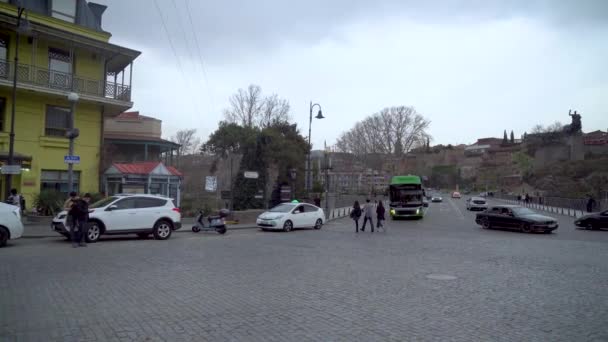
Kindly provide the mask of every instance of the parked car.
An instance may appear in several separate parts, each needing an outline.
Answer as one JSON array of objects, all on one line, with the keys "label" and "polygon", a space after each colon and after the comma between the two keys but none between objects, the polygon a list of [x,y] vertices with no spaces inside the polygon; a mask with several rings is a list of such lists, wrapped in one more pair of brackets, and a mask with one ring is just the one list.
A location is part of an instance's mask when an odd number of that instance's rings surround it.
[{"label": "parked car", "polygon": [[488,208],[487,203],[485,198],[481,197],[472,197],[467,199],[466,204],[466,209],[471,211],[480,210],[485,210]]},{"label": "parked car", "polygon": [[11,205],[4,203],[0,203],[0,247],[5,247],[9,240],[13,240],[17,239],[21,237],[24,229],[21,220],[20,208],[16,206]]},{"label": "parked car", "polygon": [[[136,234],[143,239],[153,233],[154,239],[164,240],[170,237],[173,230],[181,229],[181,214],[179,208],[175,207],[172,199],[160,196],[159,195],[116,195],[101,200],[89,206],[89,218],[86,236],[86,242],[96,242],[101,235]],[[52,220],[52,230],[69,238],[69,230],[66,226],[67,211],[62,211]]]},{"label": "parked car", "polygon": [[281,230],[288,232],[295,228],[308,228],[321,229],[325,221],[325,214],[322,208],[309,204],[301,203],[284,203],[278,205],[270,210],[259,215],[256,222],[258,227],[264,230]]},{"label": "parked car", "polygon": [[455,192],[452,193],[452,198],[455,198],[460,199],[461,197],[461,196],[460,192],[455,191]]},{"label": "parked car", "polygon": [[437,203],[442,202],[443,199],[441,199],[443,198],[437,195],[434,195],[431,200],[432,202]]},{"label": "parked car", "polygon": [[602,228],[608,228],[608,210],[602,212],[585,215],[579,218],[574,222],[577,227],[594,230],[598,230]]},{"label": "parked car", "polygon": [[516,230],[526,233],[539,232],[549,233],[558,228],[558,223],[556,219],[548,216],[541,215],[527,208],[514,205],[501,205],[499,206],[493,206],[486,211],[476,215],[475,221],[485,229],[496,228],[502,228]]}]

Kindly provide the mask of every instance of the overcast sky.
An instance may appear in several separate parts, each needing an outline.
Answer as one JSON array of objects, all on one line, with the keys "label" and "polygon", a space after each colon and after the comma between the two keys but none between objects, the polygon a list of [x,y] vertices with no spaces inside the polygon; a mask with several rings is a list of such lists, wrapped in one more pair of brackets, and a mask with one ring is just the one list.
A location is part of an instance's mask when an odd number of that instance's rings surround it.
[{"label": "overcast sky", "polygon": [[[321,148],[324,141],[332,145],[340,134],[368,115],[388,106],[403,105],[413,106],[431,122],[430,132],[436,144],[473,143],[478,137],[501,136],[504,129],[514,130],[517,137],[537,124],[569,123],[568,110],[575,109],[582,113],[583,131],[608,128],[608,1],[513,0],[509,1],[473,0],[416,1],[402,0],[260,0],[256,1],[158,0],[159,12],[153,0],[97,0],[109,6],[103,17],[103,28],[113,34],[110,42],[143,51],[134,64],[133,98],[134,109],[163,120],[163,135],[167,137],[179,129],[196,128],[204,140],[215,130],[231,93],[252,83],[260,85],[266,94],[276,93],[290,101],[293,119],[307,136],[309,101],[321,103],[326,119],[313,121],[313,148]],[[166,31],[162,25],[161,14],[166,22]],[[200,48],[199,56],[195,36]]]}]

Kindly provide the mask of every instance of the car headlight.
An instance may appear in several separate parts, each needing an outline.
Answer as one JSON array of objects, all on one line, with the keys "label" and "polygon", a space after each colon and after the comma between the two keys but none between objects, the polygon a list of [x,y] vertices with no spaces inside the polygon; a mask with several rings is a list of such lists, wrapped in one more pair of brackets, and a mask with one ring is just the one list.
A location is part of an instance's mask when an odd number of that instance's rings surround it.
[{"label": "car headlight", "polygon": [[416,214],[419,214],[420,213],[420,209],[419,208],[416,210]]},{"label": "car headlight", "polygon": [[395,215],[396,211],[393,209],[391,209],[390,212],[391,215]]}]

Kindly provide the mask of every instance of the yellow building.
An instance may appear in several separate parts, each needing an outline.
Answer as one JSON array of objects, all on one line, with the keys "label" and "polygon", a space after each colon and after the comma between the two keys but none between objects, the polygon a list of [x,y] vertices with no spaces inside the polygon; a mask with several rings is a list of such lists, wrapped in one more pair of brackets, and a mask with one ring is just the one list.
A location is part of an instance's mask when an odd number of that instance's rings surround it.
[{"label": "yellow building", "polygon": [[[18,189],[24,196],[30,208],[40,189],[56,189],[66,193],[68,188],[67,175],[68,166],[64,162],[64,156],[68,155],[69,140],[66,136],[69,126],[70,110],[69,93],[79,94],[74,113],[74,127],[79,129],[80,135],[75,141],[75,155],[80,156],[80,163],[74,166],[74,189],[81,192],[99,192],[100,167],[104,118],[114,116],[132,107],[131,94],[132,62],[141,52],[109,43],[111,34],[102,30],[101,21],[105,6],[80,0],[36,0],[20,1],[24,8],[19,20],[19,10],[14,1],[0,1],[0,165],[7,165],[10,140],[14,72],[17,71],[14,132],[14,165],[20,164],[22,168],[21,174],[12,176],[12,187]],[[0,186],[3,200],[7,189],[7,180],[4,174]],[[18,67],[14,68],[17,45],[18,50]],[[20,37],[17,44],[17,31]]]}]

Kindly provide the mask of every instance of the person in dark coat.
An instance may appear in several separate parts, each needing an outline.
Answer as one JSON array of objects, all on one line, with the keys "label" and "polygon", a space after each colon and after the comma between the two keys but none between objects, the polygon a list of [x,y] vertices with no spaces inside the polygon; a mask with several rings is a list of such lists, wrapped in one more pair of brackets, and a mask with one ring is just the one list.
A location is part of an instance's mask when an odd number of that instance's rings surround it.
[{"label": "person in dark coat", "polygon": [[87,225],[89,217],[89,206],[90,196],[88,193],[83,196],[83,198],[75,197],[72,202],[69,214],[72,218],[73,222],[72,221],[71,238],[73,247],[86,247],[85,237],[87,232]]},{"label": "person in dark coat", "polygon": [[377,225],[378,231],[380,228],[384,228],[383,222],[385,221],[385,209],[382,201],[379,201],[376,209],[377,217]]},{"label": "person in dark coat", "polygon": [[594,206],[595,208],[596,203],[595,199],[590,195],[589,194],[588,200],[586,206],[587,212],[589,213],[593,212]]},{"label": "person in dark coat", "polygon": [[359,232],[359,228],[358,223],[361,216],[362,212],[360,205],[358,201],[355,201],[351,212],[350,215],[350,216],[355,222],[356,227],[356,231],[357,233]]}]

